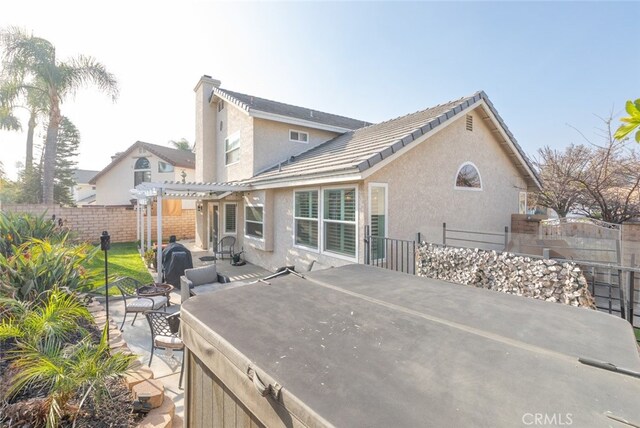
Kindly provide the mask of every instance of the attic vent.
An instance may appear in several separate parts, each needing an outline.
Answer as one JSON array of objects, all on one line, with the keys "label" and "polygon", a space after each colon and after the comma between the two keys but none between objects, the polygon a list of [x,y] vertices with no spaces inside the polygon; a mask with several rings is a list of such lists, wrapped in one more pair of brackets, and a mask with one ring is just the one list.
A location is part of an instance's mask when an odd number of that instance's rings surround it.
[{"label": "attic vent", "polygon": [[469,131],[473,131],[473,116],[469,115],[467,115],[466,118],[466,130]]}]

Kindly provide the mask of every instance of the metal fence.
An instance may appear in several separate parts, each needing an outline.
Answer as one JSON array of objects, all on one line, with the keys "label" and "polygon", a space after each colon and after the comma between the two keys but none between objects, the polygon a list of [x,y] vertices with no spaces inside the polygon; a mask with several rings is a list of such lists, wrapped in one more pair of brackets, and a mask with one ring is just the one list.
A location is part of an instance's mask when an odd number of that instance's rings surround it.
[{"label": "metal fence", "polygon": [[503,232],[482,232],[448,228],[446,222],[442,224],[442,246],[453,246],[479,248],[491,250],[507,250],[509,242],[509,229],[506,225]]},{"label": "metal fence", "polygon": [[[638,342],[640,342],[640,268],[575,260],[553,258],[559,262],[572,262],[579,265],[587,281],[589,289],[595,300],[598,310],[620,317],[630,322],[635,330]],[[416,240],[404,240],[370,235],[369,227],[365,225],[365,264],[415,275],[416,263],[416,252],[421,241],[420,233],[416,234]],[[443,224],[443,246],[456,246],[449,243],[454,240],[447,236],[445,230],[452,233],[459,232],[448,229]],[[515,254],[534,259],[543,259],[544,257],[527,254]],[[503,234],[479,233],[479,235],[496,236]],[[635,265],[636,260],[632,259],[631,265]],[[508,236],[507,229],[504,236]]]}]

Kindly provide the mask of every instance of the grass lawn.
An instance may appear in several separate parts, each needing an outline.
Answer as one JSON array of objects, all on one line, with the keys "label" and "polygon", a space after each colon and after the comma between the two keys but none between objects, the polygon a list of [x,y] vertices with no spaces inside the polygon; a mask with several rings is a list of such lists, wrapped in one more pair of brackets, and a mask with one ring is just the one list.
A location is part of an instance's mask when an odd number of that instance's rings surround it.
[{"label": "grass lawn", "polygon": [[[108,252],[108,272],[111,281],[117,277],[124,276],[132,277],[144,284],[153,282],[153,278],[149,273],[142,259],[139,254],[135,241],[128,243],[117,243],[111,244],[111,248]],[[87,268],[96,270],[99,273],[92,285],[93,289],[104,285],[104,252],[100,251]],[[111,293],[115,293],[112,289]]]}]

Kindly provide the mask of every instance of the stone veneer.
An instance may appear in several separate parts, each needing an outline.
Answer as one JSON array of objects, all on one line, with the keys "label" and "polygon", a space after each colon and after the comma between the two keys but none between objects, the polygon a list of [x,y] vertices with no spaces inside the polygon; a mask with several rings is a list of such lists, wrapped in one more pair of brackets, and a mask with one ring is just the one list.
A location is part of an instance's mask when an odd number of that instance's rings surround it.
[{"label": "stone veneer", "polygon": [[580,268],[574,263],[561,263],[548,259],[542,260],[518,256],[511,253],[452,247],[442,247],[431,244],[422,244],[418,249],[416,255],[416,272],[418,276],[428,277],[542,300],[595,309],[595,302],[587,286],[587,282]]}]

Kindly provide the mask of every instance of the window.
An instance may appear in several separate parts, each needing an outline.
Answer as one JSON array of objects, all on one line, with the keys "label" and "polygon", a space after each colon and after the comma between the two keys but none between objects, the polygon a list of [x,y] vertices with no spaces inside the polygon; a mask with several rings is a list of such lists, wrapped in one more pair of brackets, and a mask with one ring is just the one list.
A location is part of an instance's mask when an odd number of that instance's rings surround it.
[{"label": "window", "polygon": [[348,189],[325,189],[323,193],[323,201],[324,207],[323,214],[324,242],[324,250],[330,252],[346,255],[352,257],[356,257],[356,192],[354,188]]},{"label": "window", "polygon": [[236,215],[237,205],[234,203],[224,203],[224,233],[235,234],[236,232]]},{"label": "window", "polygon": [[143,182],[151,182],[151,173],[150,164],[149,160],[145,157],[140,157],[142,158],[138,158],[134,166],[134,187]]},{"label": "window", "polygon": [[235,163],[239,161],[240,157],[240,136],[239,131],[226,139],[225,140],[225,165],[230,165]]},{"label": "window", "polygon": [[263,239],[263,206],[245,206],[245,234],[248,236]]},{"label": "window", "polygon": [[220,131],[224,130],[223,129],[223,121],[220,121],[219,128]]},{"label": "window", "polygon": [[319,198],[317,189],[308,191],[298,191],[294,192],[294,241],[296,245],[308,247],[314,249],[318,249],[318,224]]},{"label": "window", "polygon": [[225,101],[221,100],[218,102],[217,111],[219,112],[224,109],[224,102]]},{"label": "window", "polygon": [[457,173],[455,187],[464,189],[473,190],[481,190],[482,188],[481,178],[478,169],[472,163],[468,162],[460,167]]},{"label": "window", "polygon": [[159,161],[158,164],[158,172],[161,173],[169,173],[174,172],[174,166],[170,164],[165,162]]},{"label": "window", "polygon": [[292,130],[290,130],[290,141],[307,143],[308,141],[309,134],[307,132]]}]

